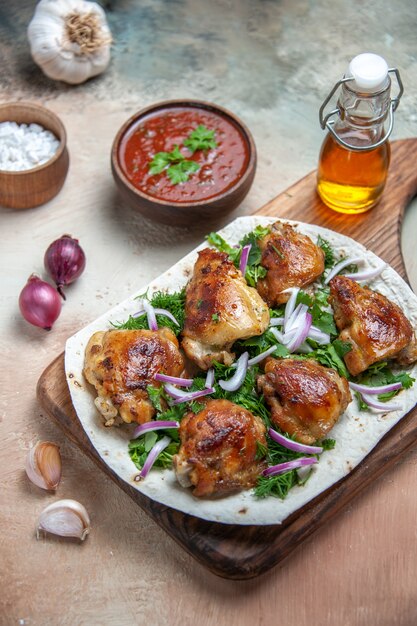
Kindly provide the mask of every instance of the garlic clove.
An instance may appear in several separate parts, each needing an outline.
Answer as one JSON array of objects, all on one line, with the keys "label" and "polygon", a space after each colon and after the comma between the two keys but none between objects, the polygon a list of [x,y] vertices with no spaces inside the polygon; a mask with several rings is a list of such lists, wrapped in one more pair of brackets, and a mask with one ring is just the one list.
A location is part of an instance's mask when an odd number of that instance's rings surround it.
[{"label": "garlic clove", "polygon": [[72,537],[77,538],[83,541],[90,532],[90,521],[88,513],[84,506],[80,503],[71,499],[65,499],[54,502],[44,509],[40,515],[37,526],[37,537],[39,540],[40,531],[42,531],[64,537]]},{"label": "garlic clove", "polygon": [[39,487],[46,490],[56,490],[61,480],[62,464],[59,448],[56,444],[47,441],[45,442],[40,441],[27,453],[25,468],[28,478]]}]

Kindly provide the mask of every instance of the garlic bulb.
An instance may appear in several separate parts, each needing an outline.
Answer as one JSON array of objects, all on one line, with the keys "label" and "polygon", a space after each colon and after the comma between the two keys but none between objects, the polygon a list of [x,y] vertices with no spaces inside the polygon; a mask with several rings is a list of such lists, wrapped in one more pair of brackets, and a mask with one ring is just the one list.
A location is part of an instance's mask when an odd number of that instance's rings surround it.
[{"label": "garlic bulb", "polygon": [[90,531],[90,520],[86,508],[80,503],[71,499],[64,499],[55,502],[45,508],[40,515],[37,527],[37,537],[39,540],[40,531],[43,531],[64,537],[73,537],[78,538],[83,541]]},{"label": "garlic bulb", "polygon": [[56,490],[61,480],[62,465],[59,447],[55,444],[51,442],[43,442],[39,441],[35,446],[31,448],[27,454],[25,468],[28,478],[39,487],[46,490]]},{"label": "garlic bulb", "polygon": [[105,70],[110,60],[110,53],[111,35],[103,9],[96,3],[83,0],[42,0],[38,3],[33,17],[28,27],[28,37],[33,58],[47,76],[56,80],[61,80],[71,84],[79,84],[94,76],[99,74]]}]

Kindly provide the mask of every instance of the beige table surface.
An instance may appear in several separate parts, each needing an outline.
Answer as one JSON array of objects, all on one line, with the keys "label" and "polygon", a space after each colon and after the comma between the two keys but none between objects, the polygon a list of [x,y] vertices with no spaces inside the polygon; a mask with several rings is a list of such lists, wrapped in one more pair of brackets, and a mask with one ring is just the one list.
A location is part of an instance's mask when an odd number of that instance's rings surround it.
[{"label": "beige table surface", "polygon": [[[76,88],[48,81],[31,61],[24,33],[36,3],[27,0],[13,3],[0,2],[0,100],[27,99],[43,103],[59,115],[67,128],[71,163],[66,184],[59,196],[44,207],[20,212],[0,208],[2,309],[0,350],[1,382],[0,623],[26,625],[62,624],[219,625],[292,625],[392,626],[417,624],[417,447],[308,542],[298,547],[288,560],[268,574],[251,582],[231,582],[214,577],[190,558],[81,453],[45,415],[35,398],[36,381],[48,363],[63,350],[66,338],[170,266],[201,240],[205,225],[187,230],[157,226],[134,214],[118,199],[110,172],[109,155],[112,140],[121,123],[142,106],[169,97],[196,97],[215,101],[239,114],[253,131],[260,158],[254,186],[237,214],[249,214],[314,168],[323,136],[317,121],[317,108],[352,56],[366,49],[380,53],[401,70],[406,90],[396,118],[395,138],[417,136],[416,0],[323,1],[177,0],[118,0],[106,5],[114,38],[112,65],[104,76]],[[64,233],[78,237],[87,254],[87,270],[70,289],[61,315],[50,334],[30,326],[19,317],[17,297],[31,271],[43,273],[43,253],[51,241]],[[53,538],[36,540],[34,529],[37,515],[49,503],[66,496],[80,500],[90,511],[93,531],[83,545]],[[27,450],[40,438],[59,443],[63,459],[63,480],[56,495],[50,495],[29,484],[23,469]],[[403,246],[410,279],[417,288],[416,237],[416,206],[407,212]]]}]

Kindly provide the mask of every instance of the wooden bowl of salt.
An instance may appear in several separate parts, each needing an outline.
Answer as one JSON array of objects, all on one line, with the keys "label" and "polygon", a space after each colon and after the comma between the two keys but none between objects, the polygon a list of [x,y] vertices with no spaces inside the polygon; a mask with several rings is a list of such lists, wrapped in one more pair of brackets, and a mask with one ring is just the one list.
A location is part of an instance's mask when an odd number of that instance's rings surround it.
[{"label": "wooden bowl of salt", "polygon": [[[56,196],[65,182],[69,165],[69,156],[66,143],[66,131],[61,121],[53,112],[38,104],[26,102],[13,102],[0,105],[0,206],[16,209],[26,209],[42,205]],[[5,121],[11,124],[2,126]],[[56,141],[51,138],[50,133],[52,133]]]}]

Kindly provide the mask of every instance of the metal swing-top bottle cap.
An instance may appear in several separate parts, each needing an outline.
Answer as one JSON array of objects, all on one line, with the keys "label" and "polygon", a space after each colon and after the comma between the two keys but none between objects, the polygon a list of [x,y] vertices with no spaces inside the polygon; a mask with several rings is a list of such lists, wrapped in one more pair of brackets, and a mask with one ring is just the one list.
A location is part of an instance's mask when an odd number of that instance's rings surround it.
[{"label": "metal swing-top bottle cap", "polygon": [[[389,68],[385,60],[381,56],[371,53],[363,53],[353,58],[344,77],[338,81],[322,104],[319,111],[319,118],[321,127],[329,131],[340,145],[350,150],[357,151],[366,151],[382,145],[389,137],[393,129],[394,113],[398,106],[404,89],[398,68]],[[354,145],[344,140],[334,129],[335,120],[341,116],[341,110],[339,106],[327,113],[325,108],[339,89],[350,86],[360,99],[360,93],[365,98],[379,97],[382,92],[390,89],[390,74],[395,76],[398,88],[398,94],[389,100],[387,113],[388,117],[388,128],[383,137],[371,145]]]},{"label": "metal swing-top bottle cap", "polygon": [[350,63],[346,78],[352,77],[358,90],[369,92],[374,92],[383,88],[386,84],[388,76],[388,65],[382,57],[376,54],[370,53],[365,53],[355,56]]}]

